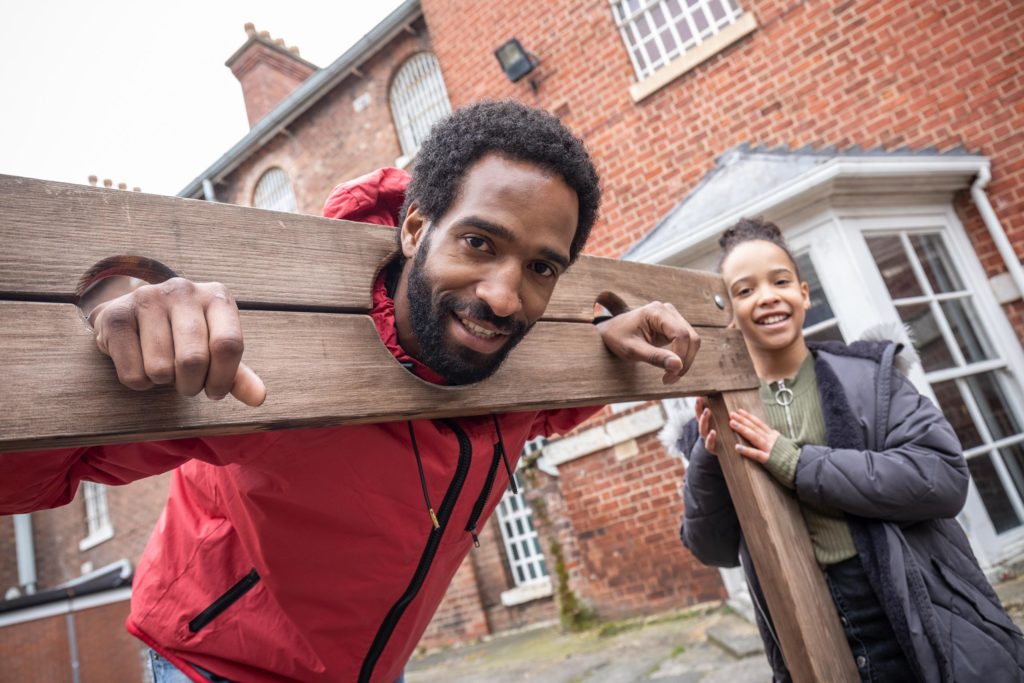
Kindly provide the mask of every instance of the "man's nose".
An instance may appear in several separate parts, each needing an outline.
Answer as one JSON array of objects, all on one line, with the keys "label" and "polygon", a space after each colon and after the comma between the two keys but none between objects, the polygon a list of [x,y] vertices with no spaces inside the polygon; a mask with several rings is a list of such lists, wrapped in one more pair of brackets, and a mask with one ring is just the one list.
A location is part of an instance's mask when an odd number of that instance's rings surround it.
[{"label": "man's nose", "polygon": [[496,267],[490,271],[487,276],[479,281],[476,290],[477,297],[488,305],[497,317],[508,317],[516,314],[522,310],[523,306],[521,293],[522,275],[520,268],[512,264]]}]

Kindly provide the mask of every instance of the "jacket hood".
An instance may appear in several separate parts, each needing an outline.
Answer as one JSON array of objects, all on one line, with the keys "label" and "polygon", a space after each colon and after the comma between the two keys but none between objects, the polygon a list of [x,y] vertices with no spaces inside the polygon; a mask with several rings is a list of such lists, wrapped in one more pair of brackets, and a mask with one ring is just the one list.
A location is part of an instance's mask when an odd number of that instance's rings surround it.
[{"label": "jacket hood", "polygon": [[324,217],[396,227],[399,223],[402,206],[405,200],[406,190],[411,179],[410,174],[402,169],[386,167],[338,185],[330,193],[325,203],[322,213]]}]

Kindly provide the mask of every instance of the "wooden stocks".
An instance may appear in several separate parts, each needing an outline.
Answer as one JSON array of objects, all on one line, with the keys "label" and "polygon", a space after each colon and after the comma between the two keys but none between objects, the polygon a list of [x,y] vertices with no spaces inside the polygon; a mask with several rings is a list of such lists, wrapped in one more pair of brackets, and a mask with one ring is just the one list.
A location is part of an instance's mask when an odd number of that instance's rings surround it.
[{"label": "wooden stocks", "polygon": [[[211,434],[480,414],[692,395],[709,395],[719,425],[729,424],[723,411],[738,406],[763,415],[756,393],[757,380],[739,332],[725,328],[731,318],[722,281],[712,274],[583,256],[560,281],[544,317],[494,376],[473,386],[442,387],[424,383],[403,369],[383,346],[368,315],[371,287],[378,272],[396,253],[393,229],[220,204],[4,176],[0,178],[0,452]],[[253,410],[232,400],[183,399],[167,388],[135,393],[118,384],[109,360],[96,349],[92,331],[76,304],[76,285],[89,268],[117,254],[146,256],[193,280],[222,282],[233,292],[242,311],[247,363],[264,379],[269,391],[265,405]],[[796,681],[857,681],[856,671],[795,503],[760,467],[734,455],[734,435],[722,428],[723,468],[790,668]],[[671,302],[697,328],[703,342],[695,364],[678,384],[663,386],[659,369],[618,361],[606,350],[591,322],[598,298],[636,306],[654,300]]]}]

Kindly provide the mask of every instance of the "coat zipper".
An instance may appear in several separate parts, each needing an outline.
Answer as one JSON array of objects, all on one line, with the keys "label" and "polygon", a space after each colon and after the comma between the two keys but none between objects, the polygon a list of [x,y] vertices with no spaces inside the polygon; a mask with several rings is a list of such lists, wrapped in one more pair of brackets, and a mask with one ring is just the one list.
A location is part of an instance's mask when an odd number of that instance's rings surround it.
[{"label": "coat zipper", "polygon": [[473,541],[475,547],[480,547],[477,531],[477,524],[492,490],[501,459],[501,444],[499,442],[494,444],[494,450],[493,457],[484,486],[480,495],[474,505],[465,530],[471,534]]},{"label": "coat zipper", "polygon": [[428,573],[466,479],[472,455],[471,444],[465,432],[452,420],[440,421],[453,431],[459,441],[459,456],[455,474],[442,502],[438,513],[439,527],[431,529],[418,565],[407,588],[387,613],[377,632],[364,660],[358,679],[359,683],[369,683],[374,669],[395,628],[409,605],[416,597]]},{"label": "coat zipper", "polygon": [[255,586],[261,578],[254,567],[251,571],[188,623],[190,633],[196,633],[218,616]]}]

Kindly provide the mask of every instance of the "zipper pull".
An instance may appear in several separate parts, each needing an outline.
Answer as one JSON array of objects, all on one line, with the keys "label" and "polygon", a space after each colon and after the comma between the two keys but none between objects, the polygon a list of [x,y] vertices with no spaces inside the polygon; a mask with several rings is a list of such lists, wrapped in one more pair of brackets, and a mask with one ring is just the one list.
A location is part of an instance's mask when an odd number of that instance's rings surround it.
[{"label": "zipper pull", "polygon": [[434,529],[440,529],[440,525],[435,512],[432,507],[428,509],[429,515]]},{"label": "zipper pull", "polygon": [[794,396],[793,390],[786,386],[784,379],[780,379],[776,384],[777,388],[774,397],[777,404],[783,406],[790,438],[795,439],[795,432],[789,405],[793,404]]},{"label": "zipper pull", "polygon": [[474,524],[473,526],[466,529],[470,534],[472,538],[473,542],[475,548],[479,548],[480,544],[478,536],[475,532],[476,532],[476,525]]}]

